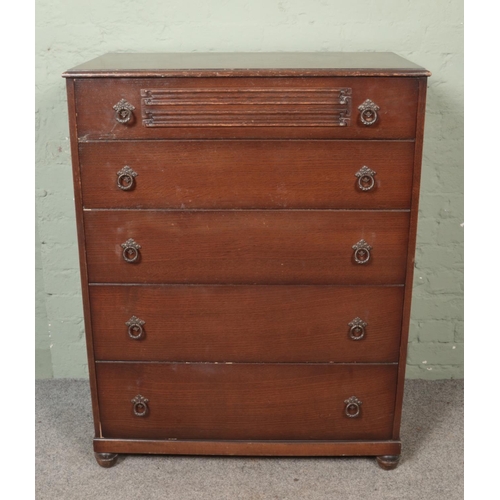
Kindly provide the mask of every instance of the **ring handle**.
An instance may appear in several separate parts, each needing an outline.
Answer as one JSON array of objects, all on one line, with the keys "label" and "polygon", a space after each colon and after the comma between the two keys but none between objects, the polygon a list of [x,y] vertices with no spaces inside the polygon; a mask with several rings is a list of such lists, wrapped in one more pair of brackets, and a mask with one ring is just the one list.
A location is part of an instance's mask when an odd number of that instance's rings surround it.
[{"label": "ring handle", "polygon": [[115,111],[115,120],[122,124],[126,124],[132,121],[133,117],[133,112],[136,108],[134,106],[124,99],[121,99],[118,103],[113,106],[113,108]]},{"label": "ring handle", "polygon": [[129,263],[133,263],[137,261],[139,257],[139,249],[142,247],[131,238],[126,241],[127,242],[120,244],[123,249],[122,254],[124,260]]},{"label": "ring handle", "polygon": [[354,259],[357,264],[365,264],[369,262],[371,258],[371,253],[372,247],[363,239],[359,241],[359,242],[352,246],[352,248],[354,251]]},{"label": "ring handle", "polygon": [[360,406],[361,408],[362,402],[355,396],[353,396],[344,401],[345,405],[345,412],[346,416],[350,418],[354,418],[359,417],[361,410]]},{"label": "ring handle", "polygon": [[143,326],[146,322],[135,316],[133,316],[125,323],[128,328],[128,333],[129,337],[135,340],[139,340],[143,338],[144,332]]},{"label": "ring handle", "polygon": [[360,190],[365,191],[369,191],[373,189],[375,185],[375,181],[374,176],[377,175],[375,171],[364,165],[355,175],[358,179],[358,186]]},{"label": "ring handle", "polygon": [[121,190],[126,191],[132,190],[134,186],[134,179],[138,174],[130,167],[126,165],[122,169],[117,172],[117,185]]},{"label": "ring handle", "polygon": [[358,317],[356,317],[347,325],[351,327],[349,331],[349,335],[351,339],[356,341],[364,338],[366,334],[366,329],[367,323],[362,320]]},{"label": "ring handle", "polygon": [[139,417],[143,417],[147,416],[149,412],[149,408],[147,403],[150,401],[141,395],[137,395],[130,401],[133,405],[133,409],[134,415]]},{"label": "ring handle", "polygon": [[360,112],[360,118],[363,124],[367,126],[370,126],[374,124],[378,121],[378,110],[381,108],[369,99],[367,99],[357,108]]}]

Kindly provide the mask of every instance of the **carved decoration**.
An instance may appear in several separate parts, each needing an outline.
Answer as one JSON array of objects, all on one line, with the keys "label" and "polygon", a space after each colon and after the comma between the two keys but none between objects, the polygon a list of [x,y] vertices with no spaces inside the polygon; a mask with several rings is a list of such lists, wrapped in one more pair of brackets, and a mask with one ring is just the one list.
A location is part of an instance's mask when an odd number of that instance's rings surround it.
[{"label": "carved decoration", "polygon": [[342,104],[347,104],[351,102],[352,90],[351,88],[343,88],[345,89],[340,89],[339,94],[339,103]]},{"label": "carved decoration", "polygon": [[352,88],[230,88],[186,89],[164,88],[162,89],[141,89],[141,99],[143,126],[148,127],[324,127],[348,126],[350,122]]}]

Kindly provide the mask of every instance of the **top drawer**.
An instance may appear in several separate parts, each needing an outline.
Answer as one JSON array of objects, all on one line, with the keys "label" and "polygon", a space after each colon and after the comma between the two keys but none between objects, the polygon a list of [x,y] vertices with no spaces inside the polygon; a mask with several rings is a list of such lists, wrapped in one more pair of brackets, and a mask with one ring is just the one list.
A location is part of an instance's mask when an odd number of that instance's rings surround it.
[{"label": "top drawer", "polygon": [[221,78],[96,78],[76,79],[77,130],[80,141],[93,140],[182,138],[303,138],[348,139],[412,139],[415,135],[418,88],[418,80],[411,78],[363,77],[337,78],[320,77],[244,78]]}]

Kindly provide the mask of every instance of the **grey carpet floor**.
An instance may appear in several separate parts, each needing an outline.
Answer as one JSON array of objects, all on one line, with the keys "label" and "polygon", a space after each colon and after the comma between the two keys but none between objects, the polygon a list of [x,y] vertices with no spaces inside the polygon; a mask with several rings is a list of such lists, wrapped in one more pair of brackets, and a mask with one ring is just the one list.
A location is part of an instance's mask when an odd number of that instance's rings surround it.
[{"label": "grey carpet floor", "polygon": [[170,499],[265,500],[324,500],[328,499],[351,500],[426,499],[454,500],[463,498],[463,381],[407,381],[402,424],[403,451],[399,467],[392,471],[382,471],[376,464],[374,458],[246,458],[222,457],[124,456],[112,469],[102,469],[94,460],[92,449],[93,430],[88,382],[79,380],[44,380],[36,382],[36,500],[89,500],[93,499],[140,500]]}]

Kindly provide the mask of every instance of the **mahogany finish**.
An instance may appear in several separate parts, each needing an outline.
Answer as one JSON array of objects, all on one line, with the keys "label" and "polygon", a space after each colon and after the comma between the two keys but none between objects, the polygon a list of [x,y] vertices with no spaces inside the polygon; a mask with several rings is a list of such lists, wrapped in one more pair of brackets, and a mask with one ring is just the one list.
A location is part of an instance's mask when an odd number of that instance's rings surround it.
[{"label": "mahogany finish", "polygon": [[[101,285],[90,287],[91,308],[93,312],[94,345],[96,360],[258,362],[397,362],[399,355],[399,336],[401,325],[404,287],[398,286],[369,287],[315,286],[188,286],[156,285],[132,286]],[[126,323],[133,315],[145,321],[141,339],[130,338]],[[350,324],[357,316],[367,323],[364,336],[360,339],[350,337]]]},{"label": "mahogany finish", "polygon": [[415,154],[412,193],[412,203],[407,261],[405,296],[403,313],[402,332],[400,348],[400,359],[398,379],[398,386],[396,396],[396,406],[397,410],[395,415],[393,431],[395,439],[400,439],[401,412],[404,390],[404,385],[409,334],[412,291],[412,287],[415,263],[415,251],[417,235],[417,228],[422,162],[422,156],[426,102],[427,83],[427,79],[419,79],[419,85],[420,87],[417,117],[417,132]]},{"label": "mahogany finish", "polygon": [[[103,211],[93,210],[85,212],[86,240],[90,282],[111,283],[278,284],[403,284],[405,279],[409,216],[409,212],[317,211],[135,211],[123,210]],[[353,246],[364,238],[373,248],[369,262],[365,264],[355,263]],[[121,245],[130,238],[141,245],[137,262],[129,263],[123,259]]]},{"label": "mahogany finish", "polygon": [[[417,80],[410,78],[263,78],[257,80],[250,78],[200,78],[139,79],[125,78],[101,79],[77,79],[75,83],[77,94],[77,126],[80,141],[130,139],[260,138],[339,139],[413,139],[415,134],[418,88]],[[196,91],[218,91],[213,98],[209,96],[195,100],[214,104],[190,104],[191,94],[185,97],[161,99],[170,103],[159,109],[167,118],[157,120],[165,126],[153,127],[144,126],[145,112],[152,106],[146,106],[141,91],[152,90]],[[339,116],[335,113],[338,96],[324,97],[323,91],[333,89],[347,89],[351,92],[349,126],[339,126]],[[371,126],[362,125],[358,108],[368,98],[380,106],[378,122]],[[114,107],[123,98],[135,108],[131,122],[122,125],[116,121]],[[264,93],[254,102],[246,93],[260,89],[276,90],[276,96],[270,97]],[[309,104],[315,93],[320,95],[313,99],[323,104]],[[244,104],[238,105],[243,98]]]},{"label": "mahogany finish", "polygon": [[[397,467],[401,446],[399,437],[411,301],[423,136],[427,70],[391,53],[344,53],[194,54],[108,54],[66,72],[84,311],[95,432],[94,449],[98,464],[106,468],[115,464],[118,453],[143,453],[293,456],[373,455],[384,470]],[[368,251],[370,262],[360,263]]]},{"label": "mahogany finish", "polygon": [[326,440],[316,441],[307,440],[279,441],[274,440],[258,441],[251,441],[241,440],[237,441],[189,440],[161,440],[115,439],[95,438],[94,443],[94,450],[110,450],[114,453],[197,455],[263,456],[352,456],[377,455],[378,453],[399,455],[401,448],[401,442],[380,440],[374,441],[330,441]]},{"label": "mahogany finish", "polygon": [[63,76],[70,78],[85,77],[97,78],[120,77],[159,77],[163,78],[176,76],[191,77],[208,76],[212,77],[243,76],[262,77],[279,76],[317,76],[321,77],[386,76],[426,77],[431,75],[426,69],[391,52],[305,52],[243,53],[239,52],[215,53],[184,52],[182,53],[111,53],[105,54],[66,71]]},{"label": "mahogany finish", "polygon": [[[146,363],[100,362],[97,366],[99,398],[101,402],[101,418],[103,438],[253,440],[314,440],[391,439],[397,365],[281,364]],[[148,415],[139,417],[134,414],[131,400],[139,394],[148,399]],[[345,400],[354,395],[362,402],[360,414],[357,418],[347,417]]]},{"label": "mahogany finish", "polygon": [[[296,208],[386,209],[410,209],[413,168],[414,143],[402,141],[374,141],[367,144],[359,141],[155,141],[151,143],[142,141],[122,142],[93,142],[80,144],[80,162],[84,207],[89,208],[124,208],[223,209],[240,208],[273,209]],[[360,190],[356,174],[365,164],[375,172],[373,188],[367,191]],[[118,174],[127,165],[137,173],[131,189],[124,191],[117,186]]]},{"label": "mahogany finish", "polygon": [[[75,105],[74,80],[68,79],[66,83],[68,103],[70,141],[72,161],[72,170],[74,186],[76,221],[78,240],[81,285],[84,316],[85,334],[87,349],[87,356],[91,394],[95,437],[100,436],[100,429],[99,404],[97,396],[97,388],[94,357],[93,342],[93,336],[91,326],[91,313],[89,301],[89,293],[84,229],[82,203],[81,179],[79,173],[80,172],[78,160],[78,143],[75,116],[76,112]],[[115,464],[108,461],[111,465]]]}]

